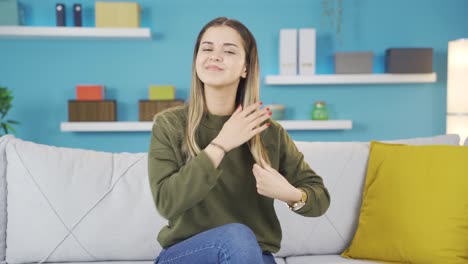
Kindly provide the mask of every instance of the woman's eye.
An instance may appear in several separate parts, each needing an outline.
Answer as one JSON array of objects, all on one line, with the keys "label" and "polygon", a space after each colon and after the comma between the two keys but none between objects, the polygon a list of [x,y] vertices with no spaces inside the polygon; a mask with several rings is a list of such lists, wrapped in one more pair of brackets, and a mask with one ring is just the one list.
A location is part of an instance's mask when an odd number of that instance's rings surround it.
[{"label": "woman's eye", "polygon": [[205,49],[202,49],[202,51],[212,51],[212,49],[207,48],[203,48]]},{"label": "woman's eye", "polygon": [[236,54],[232,51],[225,51],[225,53],[232,54]]}]

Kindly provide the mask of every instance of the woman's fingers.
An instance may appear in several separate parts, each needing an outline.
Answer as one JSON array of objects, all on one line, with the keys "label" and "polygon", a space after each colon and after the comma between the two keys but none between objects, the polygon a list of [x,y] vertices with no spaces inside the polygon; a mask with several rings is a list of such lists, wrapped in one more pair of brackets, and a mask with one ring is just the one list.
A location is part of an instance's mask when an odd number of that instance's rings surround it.
[{"label": "woman's fingers", "polygon": [[253,129],[258,126],[262,124],[265,121],[269,119],[270,119],[270,115],[269,114],[265,114],[263,115],[249,123],[247,127],[249,129]]},{"label": "woman's fingers", "polygon": [[250,115],[253,112],[264,103],[260,102],[257,102],[255,103],[250,105],[244,108],[244,110],[239,114],[243,117],[246,117]]},{"label": "woman's fingers", "polygon": [[257,134],[267,129],[270,125],[270,123],[265,123],[264,125],[257,127],[252,130],[251,129],[250,136],[251,134],[250,138],[251,138]]},{"label": "woman's fingers", "polygon": [[269,107],[264,109],[260,109],[252,113],[248,116],[246,118],[247,123],[249,123],[266,114],[266,115],[271,116]]},{"label": "woman's fingers", "polygon": [[239,146],[243,144],[249,140],[255,135],[268,128],[269,124],[265,124],[264,126],[256,127],[259,125],[270,117],[268,110],[261,110],[257,109],[263,104],[261,102],[257,102],[244,108],[240,105],[234,110],[233,114],[229,119],[223,126],[217,137],[218,141],[223,143],[226,148],[230,150]]},{"label": "woman's fingers", "polygon": [[242,107],[240,103],[237,108],[235,110],[233,114],[234,115],[235,115],[241,112],[242,111]]}]

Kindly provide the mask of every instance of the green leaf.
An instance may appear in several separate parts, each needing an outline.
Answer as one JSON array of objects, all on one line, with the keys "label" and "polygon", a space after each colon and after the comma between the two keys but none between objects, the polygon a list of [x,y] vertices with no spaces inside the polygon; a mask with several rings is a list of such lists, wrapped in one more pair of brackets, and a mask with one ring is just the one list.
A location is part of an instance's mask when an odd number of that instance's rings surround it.
[{"label": "green leaf", "polygon": [[8,134],[8,130],[5,123],[3,123],[1,124],[5,134]]},{"label": "green leaf", "polygon": [[14,124],[20,124],[20,122],[13,120],[8,120],[5,122],[9,123]]},{"label": "green leaf", "polygon": [[15,129],[11,126],[9,124],[5,123],[5,124],[8,130],[9,129],[11,132],[16,133]]},{"label": "green leaf", "polygon": [[[11,91],[6,87],[0,87],[0,120],[3,120],[8,113],[12,106],[12,104],[11,103],[14,97],[12,95],[12,91]],[[8,133],[8,129],[5,125],[1,124],[6,133]],[[17,124],[12,120],[14,122],[11,122],[7,121],[7,123]]]}]

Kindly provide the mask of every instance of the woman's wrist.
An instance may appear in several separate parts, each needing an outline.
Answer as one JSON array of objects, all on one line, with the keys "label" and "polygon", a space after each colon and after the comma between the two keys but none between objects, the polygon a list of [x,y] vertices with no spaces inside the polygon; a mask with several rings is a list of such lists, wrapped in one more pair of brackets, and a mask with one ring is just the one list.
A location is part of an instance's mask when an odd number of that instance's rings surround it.
[{"label": "woman's wrist", "polygon": [[300,201],[302,197],[302,193],[298,188],[294,187],[293,186],[293,190],[292,188],[291,191],[287,199],[286,203],[291,206],[293,204],[296,202]]},{"label": "woman's wrist", "polygon": [[219,144],[215,142],[211,142],[210,145],[212,145],[217,148],[223,151],[225,155],[228,151],[226,148]]},{"label": "woman's wrist", "polygon": [[223,149],[212,144],[208,144],[204,151],[205,151],[212,162],[215,168],[217,168],[225,155],[226,154]]},{"label": "woman's wrist", "polygon": [[221,149],[226,153],[230,151],[230,150],[223,141],[217,138],[215,138],[210,144],[217,147]]}]

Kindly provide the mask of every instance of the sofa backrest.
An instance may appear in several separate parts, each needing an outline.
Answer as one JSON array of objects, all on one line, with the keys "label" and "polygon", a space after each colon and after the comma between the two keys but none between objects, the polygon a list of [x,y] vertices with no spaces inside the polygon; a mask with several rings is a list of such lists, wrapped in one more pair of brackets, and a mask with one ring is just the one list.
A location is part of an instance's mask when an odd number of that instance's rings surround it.
[{"label": "sofa backrest", "polygon": [[[87,150],[54,147],[21,140],[10,136],[0,137],[0,217],[0,254],[8,263],[35,262],[98,261],[121,260],[153,260],[161,249],[156,239],[158,232],[168,222],[156,211],[149,186],[146,153],[110,153]],[[346,247],[354,233],[359,212],[361,191],[363,185],[370,143],[358,142],[295,142],[311,167],[322,177],[331,194],[331,206],[324,216],[316,218],[306,218],[293,213],[281,202],[276,201],[275,206],[283,231],[282,249],[276,256],[320,254],[336,254]],[[412,144],[458,144],[459,138],[455,134],[436,137],[397,142]]]}]

